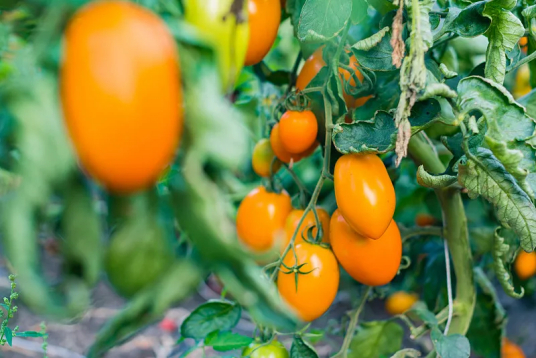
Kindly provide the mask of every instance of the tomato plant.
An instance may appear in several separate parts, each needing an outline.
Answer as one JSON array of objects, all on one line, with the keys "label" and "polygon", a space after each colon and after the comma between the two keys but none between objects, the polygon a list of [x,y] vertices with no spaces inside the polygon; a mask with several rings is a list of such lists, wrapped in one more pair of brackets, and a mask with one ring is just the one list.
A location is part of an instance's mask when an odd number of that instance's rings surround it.
[{"label": "tomato plant", "polygon": [[[61,0],[53,1],[5,1],[0,4],[0,237],[6,268],[15,274],[23,308],[62,322],[85,315],[104,289],[121,296],[126,305],[95,333],[87,351],[76,351],[89,358],[101,357],[138,334],[152,334],[145,326],[159,324],[172,351],[184,356],[201,352],[205,356],[373,358],[386,357],[519,357],[536,355],[529,324],[518,319],[534,315],[536,287],[536,89],[536,5],[531,1],[331,0]],[[57,332],[21,332],[7,325],[15,312],[11,295],[6,302],[7,317],[0,331],[0,346],[18,343],[12,337],[41,337],[59,345]],[[169,318],[178,304],[184,319]]]}]

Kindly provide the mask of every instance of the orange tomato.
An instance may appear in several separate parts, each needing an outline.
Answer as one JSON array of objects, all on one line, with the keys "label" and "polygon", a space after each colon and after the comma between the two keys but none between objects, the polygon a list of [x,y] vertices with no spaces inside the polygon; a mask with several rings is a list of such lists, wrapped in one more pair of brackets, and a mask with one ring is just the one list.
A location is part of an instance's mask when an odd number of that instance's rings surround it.
[{"label": "orange tomato", "polygon": [[284,273],[288,271],[284,266],[280,267],[277,284],[278,290],[283,300],[289,304],[296,312],[301,319],[307,322],[313,321],[327,311],[335,298],[339,284],[339,270],[337,260],[330,249],[317,245],[305,242],[301,242],[295,246],[295,250],[297,261],[293,252],[289,251],[282,262],[288,267],[303,265],[300,269],[301,272],[311,272],[307,274],[298,274],[297,287],[295,278],[296,272]]},{"label": "orange tomato", "polygon": [[64,38],[63,59],[60,71],[61,100],[67,128],[81,163],[93,177],[112,192],[128,193],[147,188],[156,182],[160,174],[172,159],[178,145],[183,125],[182,92],[176,45],[172,36],[161,19],[144,8],[126,1],[102,1],[88,4],[76,13],[67,27]]},{"label": "orange tomato", "polygon": [[334,168],[334,184],[336,200],[340,211],[350,226],[358,233],[368,238],[377,239],[381,237],[390,225],[395,209],[396,200],[394,188],[385,166],[379,157],[373,154],[346,154],[339,158]]},{"label": "orange tomato", "polygon": [[519,44],[521,48],[521,51],[525,54],[527,54],[528,38],[525,36],[519,40]]},{"label": "orange tomato", "polygon": [[[270,173],[271,166],[275,155],[272,149],[269,139],[264,138],[259,141],[255,146],[253,151],[252,160],[252,165],[254,170],[256,174],[262,177],[269,177]],[[272,171],[274,174],[279,170],[281,166],[281,162],[278,160],[276,160],[273,165]]]},{"label": "orange tomato", "polygon": [[[300,209],[296,209],[291,211],[286,220],[285,228],[286,240],[285,244],[282,248],[284,249],[290,242],[305,211]],[[316,237],[318,231],[315,217],[313,211],[309,211],[305,217],[296,236],[295,243],[303,242],[303,238],[307,238],[307,234],[310,228],[314,226],[312,233],[313,237]],[[319,207],[317,209],[317,215],[321,225],[323,234],[322,242],[329,243],[330,215],[323,209]]]},{"label": "orange tomato", "polygon": [[[296,84],[297,89],[303,91],[311,81],[326,64],[322,56],[323,47],[320,47],[307,59],[299,73]],[[356,108],[364,104],[372,96],[368,96],[356,99],[345,91],[343,79],[350,82],[349,83],[353,88],[357,85],[355,80],[349,71],[339,66],[339,74],[343,87],[343,95],[348,108]],[[355,72],[355,76],[362,82],[364,78],[362,74],[358,69],[359,65],[356,57],[352,55],[348,66]]]},{"label": "orange tomato", "polygon": [[521,280],[525,280],[535,275],[536,273],[536,252],[528,253],[524,251],[520,251],[520,252],[516,258],[514,265],[514,268],[517,275]]},{"label": "orange tomato", "polygon": [[388,297],[385,303],[385,307],[387,312],[392,315],[398,315],[403,313],[410,309],[418,300],[420,298],[414,293],[408,293],[403,291],[399,291],[394,293]]},{"label": "orange tomato", "polygon": [[288,152],[283,145],[280,136],[280,127],[278,122],[272,129],[270,136],[270,141],[272,149],[277,158],[281,161],[285,163],[290,163],[291,161],[296,162],[303,158],[298,154],[293,154]]},{"label": "orange tomato", "polygon": [[318,125],[317,120],[312,111],[306,110],[304,111],[286,111],[281,118],[279,124],[279,134],[281,142],[286,151],[290,153],[296,154],[304,152],[314,144],[318,131]]},{"label": "orange tomato", "polygon": [[236,220],[238,237],[245,245],[254,251],[259,252],[265,252],[273,248],[279,236],[283,239],[285,221],[292,208],[291,199],[287,192],[283,191],[280,193],[268,192],[263,186],[259,186],[250,192],[241,203],[238,209]]},{"label": "orange tomato", "polygon": [[249,29],[250,33],[245,63],[248,66],[258,63],[266,56],[273,44],[276,38],[281,18],[281,5],[279,0],[248,0],[248,15]]},{"label": "orange tomato", "polygon": [[393,219],[387,230],[379,239],[375,240],[369,239],[352,230],[338,209],[333,213],[330,224],[330,241],[333,251],[342,267],[347,271],[349,275],[362,284],[373,286],[379,286],[387,284],[394,278],[398,271],[402,256],[402,242],[399,230]]},{"label": "orange tomato", "polygon": [[436,223],[436,219],[432,216],[428,214],[420,213],[419,215],[418,213],[415,219],[416,225],[422,227],[431,226],[435,224]]},{"label": "orange tomato", "polygon": [[525,358],[525,355],[522,349],[517,345],[512,342],[508,339],[504,337],[501,349],[501,358]]}]

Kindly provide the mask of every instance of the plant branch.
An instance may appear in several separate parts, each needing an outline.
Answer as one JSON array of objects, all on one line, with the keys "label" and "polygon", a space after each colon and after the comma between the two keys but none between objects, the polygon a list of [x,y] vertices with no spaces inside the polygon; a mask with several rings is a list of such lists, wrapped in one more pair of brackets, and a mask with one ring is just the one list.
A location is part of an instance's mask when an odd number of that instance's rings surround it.
[{"label": "plant branch", "polygon": [[[476,301],[476,294],[473,273],[473,261],[469,243],[467,221],[461,195],[459,189],[447,187],[448,188],[434,189],[441,206],[443,214],[444,231],[443,235],[448,244],[452,259],[457,282],[455,302],[458,315],[454,316],[449,330],[449,334],[465,334],[469,327],[473,314]],[[410,155],[416,163],[424,165],[425,169],[432,173],[442,173],[446,169],[430,144],[423,138],[423,134],[419,133],[411,139],[409,147]]]},{"label": "plant branch", "polygon": [[443,236],[443,228],[436,226],[430,226],[422,227],[418,226],[410,228],[404,228],[401,224],[399,226],[401,233],[402,240],[404,241],[410,238],[417,236],[427,235],[432,236]]},{"label": "plant branch", "polygon": [[506,73],[509,73],[516,70],[516,69],[529,62],[535,59],[536,59],[536,51],[525,57],[519,61],[513,66],[508,70],[507,69]]},{"label": "plant branch", "polygon": [[331,357],[333,358],[347,358],[347,354],[350,344],[355,332],[357,325],[359,316],[364,307],[368,296],[371,290],[370,285],[366,290],[358,306],[355,310],[351,312],[350,317],[351,317],[342,346],[338,353]]}]

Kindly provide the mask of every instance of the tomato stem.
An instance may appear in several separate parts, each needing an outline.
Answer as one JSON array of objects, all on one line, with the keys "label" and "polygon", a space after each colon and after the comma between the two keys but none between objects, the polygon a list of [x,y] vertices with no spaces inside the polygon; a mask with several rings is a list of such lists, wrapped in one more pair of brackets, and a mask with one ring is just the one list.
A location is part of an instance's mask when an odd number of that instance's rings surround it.
[{"label": "tomato stem", "polygon": [[[439,200],[443,213],[444,237],[447,241],[451,255],[457,282],[455,304],[456,314],[452,319],[448,334],[460,334],[464,335],[467,331],[471,322],[476,301],[476,295],[473,272],[473,261],[469,243],[467,221],[460,191],[456,188],[446,188],[434,189]],[[442,173],[446,169],[431,144],[420,133],[411,139],[408,149],[411,156],[416,163],[424,165],[425,169],[432,173]]]}]

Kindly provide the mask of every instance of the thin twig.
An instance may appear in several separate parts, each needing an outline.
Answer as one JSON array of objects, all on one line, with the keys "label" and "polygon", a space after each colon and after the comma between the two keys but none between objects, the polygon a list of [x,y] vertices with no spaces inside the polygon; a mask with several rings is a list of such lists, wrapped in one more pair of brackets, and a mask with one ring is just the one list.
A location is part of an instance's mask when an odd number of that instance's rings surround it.
[{"label": "thin twig", "polygon": [[536,51],[525,57],[519,61],[513,66],[508,70],[507,69],[506,73],[509,73],[515,70],[526,63],[527,63],[535,59],[536,59]]},{"label": "thin twig", "polygon": [[447,335],[451,322],[453,314],[453,308],[452,287],[451,276],[450,265],[450,261],[448,245],[447,241],[443,239],[444,243],[445,259],[446,270],[447,282],[448,304],[448,316],[444,332],[444,335]]}]

